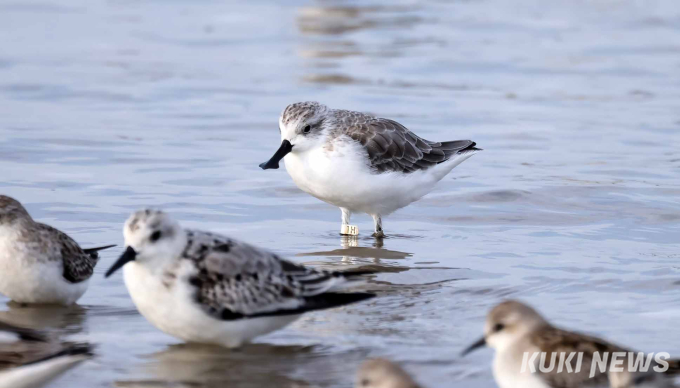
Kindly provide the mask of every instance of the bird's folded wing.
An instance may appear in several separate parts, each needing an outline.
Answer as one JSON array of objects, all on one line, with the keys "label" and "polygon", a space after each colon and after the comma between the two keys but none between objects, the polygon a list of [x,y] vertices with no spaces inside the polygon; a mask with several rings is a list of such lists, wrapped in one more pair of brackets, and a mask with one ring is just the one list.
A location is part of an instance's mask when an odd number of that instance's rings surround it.
[{"label": "bird's folded wing", "polygon": [[462,140],[442,142],[432,142],[419,137],[398,122],[389,119],[379,118],[371,118],[348,127],[345,134],[362,145],[366,149],[372,169],[377,173],[388,172],[397,172],[408,173],[429,168],[439,163],[447,161],[454,155],[460,152],[477,150],[473,141],[467,140]]},{"label": "bird's folded wing", "polygon": [[66,234],[48,225],[39,223],[37,225],[42,238],[46,244],[57,244],[56,255],[61,257],[55,257],[54,260],[61,260],[63,263],[63,277],[68,281],[72,283],[78,283],[88,279],[92,276],[98,257],[97,252],[91,253],[85,252],[78,243]]},{"label": "bird's folded wing", "polygon": [[[555,367],[546,372],[539,370],[540,377],[552,388],[591,387],[608,386],[607,372],[602,372],[593,363],[595,352],[599,353],[599,357],[603,358],[605,353],[608,353],[607,370],[609,366],[609,362],[613,352],[628,352],[625,349],[597,338],[552,327],[546,330],[539,330],[532,336],[532,342],[546,352],[544,368],[549,367],[554,353],[555,357]],[[567,373],[566,365],[559,369],[560,356],[566,361],[571,353],[576,355],[569,360],[573,372]],[[577,369],[578,354],[583,354],[579,370]],[[592,368],[596,368],[593,377],[590,377]],[[539,357],[537,362],[541,363]]]},{"label": "bird's folded wing", "polygon": [[188,279],[195,292],[195,300],[204,310],[214,317],[227,320],[263,316],[295,314],[314,309],[322,308],[317,297],[347,282],[346,276],[341,273],[316,270],[292,263],[282,259],[276,255],[248,244],[210,233],[189,231],[189,243],[183,257],[195,261],[197,272]]}]

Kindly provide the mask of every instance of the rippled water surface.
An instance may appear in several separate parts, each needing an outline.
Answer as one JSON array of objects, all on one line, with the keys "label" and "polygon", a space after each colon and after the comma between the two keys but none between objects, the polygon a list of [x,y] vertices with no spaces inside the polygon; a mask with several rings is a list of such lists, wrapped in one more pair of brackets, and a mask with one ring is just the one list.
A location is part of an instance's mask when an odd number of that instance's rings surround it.
[{"label": "rippled water surface", "polygon": [[[677,1],[556,0],[388,1],[100,1],[39,2],[7,0],[0,2],[0,192],[22,200],[35,218],[63,229],[87,247],[117,242],[118,247],[105,252],[89,289],[76,308],[44,310],[2,304],[1,319],[62,331],[69,339],[96,341],[99,357],[68,374],[55,387],[222,387],[350,387],[356,366],[367,356],[386,356],[400,362],[427,387],[493,387],[488,349],[461,360],[459,351],[481,334],[484,315],[493,304],[508,297],[523,299],[561,325],[600,335],[641,350],[680,353],[680,242],[680,6]],[[368,266],[383,271],[368,285],[381,295],[370,302],[313,314],[236,352],[185,345],[155,329],[136,312],[119,275],[105,281],[102,274],[122,251],[122,224],[130,212],[144,206],[162,207],[187,225],[225,233],[271,249],[300,262],[326,266]],[[389,237],[380,245],[367,235],[373,224],[367,215],[353,217],[363,232],[357,243],[339,238],[340,211],[299,191],[284,170],[262,171],[257,167],[278,147],[277,117],[288,102],[318,100],[334,107],[361,110],[393,118],[430,140],[474,139],[485,150],[456,168],[429,196],[383,220]]]}]

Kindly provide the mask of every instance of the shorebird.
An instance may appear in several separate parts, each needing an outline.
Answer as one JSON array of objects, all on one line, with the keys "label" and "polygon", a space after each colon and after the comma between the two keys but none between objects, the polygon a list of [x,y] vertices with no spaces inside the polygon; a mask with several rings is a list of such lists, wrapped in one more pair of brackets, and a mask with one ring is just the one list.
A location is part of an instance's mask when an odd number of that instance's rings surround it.
[{"label": "shorebird", "polygon": [[359,368],[356,379],[355,388],[420,388],[420,386],[412,379],[410,375],[406,372],[398,365],[386,359],[380,358],[373,358],[365,361]]},{"label": "shorebird", "polygon": [[48,225],[34,221],[24,207],[17,200],[0,194],[0,293],[19,303],[54,304],[73,305],[87,290],[89,280],[98,261],[98,251],[115,246],[113,245],[83,249],[68,235]]},{"label": "shorebird", "polygon": [[[505,301],[492,309],[487,317],[484,329],[484,336],[465,350],[463,356],[485,345],[495,349],[493,368],[494,377],[500,388],[561,388],[594,387],[628,388],[637,387],[672,387],[672,375],[680,373],[680,362],[676,360],[665,360],[667,364],[666,372],[662,372],[663,364],[657,357],[647,359],[644,353],[635,352],[595,337],[565,330],[553,326],[531,307],[518,301]],[[647,370],[629,367],[636,357],[643,357],[647,362]],[[622,361],[622,370],[618,370],[619,364],[613,364],[615,352]],[[603,370],[595,361],[600,361],[604,359]]]},{"label": "shorebird", "polygon": [[126,250],[104,276],[109,276],[122,267],[126,286],[137,308],[144,317],[161,330],[184,341],[215,344],[231,348],[238,347],[256,337],[281,328],[292,322],[305,312],[336,307],[372,298],[373,294],[360,292],[340,293],[335,291],[360,282],[359,272],[349,273],[316,270],[284,260],[272,253],[221,235],[199,230],[185,230],[165,212],[147,209],[133,213],[124,225]]},{"label": "shorebird", "polygon": [[74,366],[92,357],[92,347],[87,344],[79,344],[61,343],[50,341],[45,334],[28,329],[17,327],[0,321],[0,388],[35,388],[43,386]]},{"label": "shorebird", "polygon": [[425,140],[394,120],[376,117],[365,113],[333,109],[316,102],[302,102],[288,105],[279,118],[279,128],[282,142],[279,148],[269,161],[259,165],[263,169],[277,169],[282,158],[290,176],[300,189],[323,201],[341,208],[342,231],[347,230],[352,212],[360,212],[370,214],[374,221],[374,237],[384,237],[382,217],[408,205],[430,192],[438,182],[454,168],[480,150],[472,140],[463,140],[436,142]]}]

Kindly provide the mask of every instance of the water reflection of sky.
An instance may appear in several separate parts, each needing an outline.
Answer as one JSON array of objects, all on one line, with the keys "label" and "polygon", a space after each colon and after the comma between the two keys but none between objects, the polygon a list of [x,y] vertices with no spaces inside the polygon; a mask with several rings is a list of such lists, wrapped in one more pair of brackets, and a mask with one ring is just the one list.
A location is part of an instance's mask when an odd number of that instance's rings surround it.
[{"label": "water reflection of sky", "polygon": [[[428,387],[447,380],[468,387],[492,387],[489,350],[461,360],[458,352],[482,331],[481,322],[488,308],[502,298],[521,297],[561,325],[609,337],[640,350],[680,352],[668,336],[678,317],[680,150],[678,99],[680,55],[680,11],[674,1],[626,2],[555,1],[548,7],[530,0],[502,1],[292,2],[72,2],[62,3],[4,2],[0,11],[0,130],[1,192],[21,199],[35,218],[66,230],[83,245],[122,244],[121,226],[130,211],[153,205],[170,211],[185,225],[226,233],[272,249],[297,261],[333,268],[379,269],[368,287],[381,295],[368,303],[306,316],[286,330],[261,338],[256,346],[235,354],[183,345],[153,328],[135,312],[119,276],[105,282],[101,275],[123,247],[107,250],[78,311],[63,311],[35,320],[69,338],[97,341],[99,357],[66,376],[56,387],[87,381],[91,385],[168,386],[167,379],[193,386],[350,386],[356,365],[367,355],[384,355],[400,361]],[[283,170],[262,172],[257,166],[278,146],[277,116],[289,102],[315,99],[335,107],[361,110],[396,119],[429,140],[472,138],[485,150],[455,169],[429,196],[383,220],[390,237],[380,245],[365,235],[350,243],[337,236],[339,211],[300,192]],[[0,316],[22,322],[44,312],[6,306]],[[353,218],[363,232],[371,229],[370,217],[358,215]]]}]

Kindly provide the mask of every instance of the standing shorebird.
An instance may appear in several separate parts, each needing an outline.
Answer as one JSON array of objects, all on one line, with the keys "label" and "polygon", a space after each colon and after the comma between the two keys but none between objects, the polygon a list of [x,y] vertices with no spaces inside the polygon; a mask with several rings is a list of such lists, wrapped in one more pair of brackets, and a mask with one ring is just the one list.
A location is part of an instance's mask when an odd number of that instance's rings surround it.
[{"label": "standing shorebird", "polygon": [[373,358],[365,361],[360,367],[356,377],[355,388],[421,388],[411,377],[411,376],[398,365],[386,359],[380,358]]},{"label": "standing shorebird", "polygon": [[64,233],[50,226],[34,221],[23,206],[17,200],[0,194],[0,292],[16,302],[22,303],[55,304],[69,305],[75,303],[85,292],[98,260],[98,251],[115,246],[111,245],[83,250],[74,240]]},{"label": "standing shorebird", "polygon": [[282,141],[280,147],[269,161],[259,165],[263,169],[277,169],[282,158],[290,176],[300,189],[323,201],[341,208],[343,231],[349,223],[352,212],[362,212],[373,216],[375,229],[374,237],[383,237],[382,217],[408,205],[431,191],[436,183],[458,165],[480,150],[472,140],[434,142],[423,139],[395,121],[353,111],[331,109],[317,102],[303,102],[289,105],[280,116],[279,125]]},{"label": "standing shorebird", "polygon": [[107,278],[122,266],[126,286],[137,308],[144,317],[161,330],[184,341],[215,344],[231,348],[238,347],[256,337],[277,330],[296,320],[302,313],[341,306],[371,298],[373,294],[360,292],[340,293],[335,291],[357,283],[362,272],[346,273],[315,270],[281,259],[276,255],[253,246],[220,235],[198,230],[185,230],[165,213],[151,210],[141,210],[131,215],[124,225],[126,251],[106,273]]},{"label": "standing shorebird", "polygon": [[73,344],[50,341],[44,334],[29,329],[21,328],[0,322],[0,388],[39,388],[78,364],[92,357],[92,347],[87,344]]},{"label": "standing shorebird", "polygon": [[[500,388],[569,388],[592,387],[629,388],[635,387],[660,388],[673,387],[672,377],[680,373],[680,362],[676,360],[664,360],[666,367],[656,358],[652,359],[642,353],[633,352],[598,338],[554,327],[532,308],[518,301],[506,301],[493,308],[487,317],[484,329],[484,336],[465,350],[463,356],[485,345],[495,349],[495,357],[493,363],[493,371],[495,379]],[[631,370],[629,366],[642,356],[649,368]],[[604,359],[604,372],[595,361]],[[620,364],[614,364],[615,353],[622,360]]]}]

